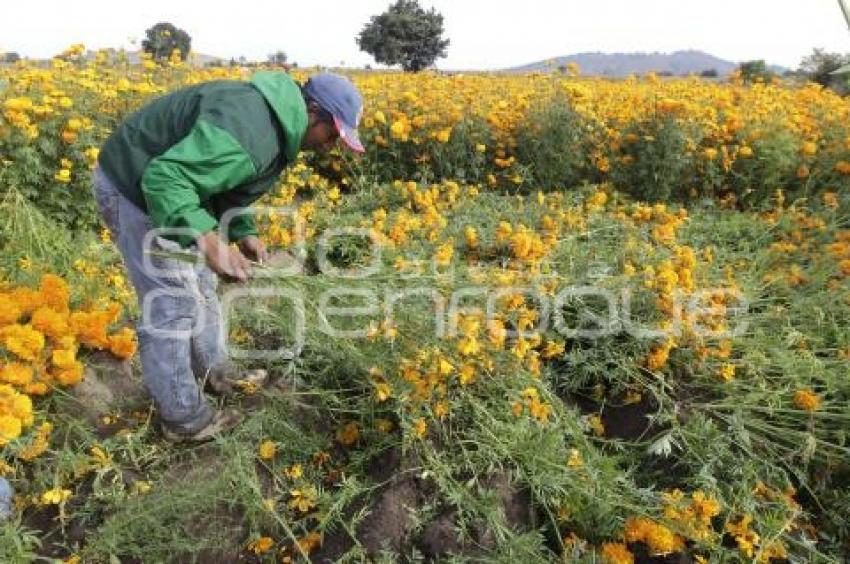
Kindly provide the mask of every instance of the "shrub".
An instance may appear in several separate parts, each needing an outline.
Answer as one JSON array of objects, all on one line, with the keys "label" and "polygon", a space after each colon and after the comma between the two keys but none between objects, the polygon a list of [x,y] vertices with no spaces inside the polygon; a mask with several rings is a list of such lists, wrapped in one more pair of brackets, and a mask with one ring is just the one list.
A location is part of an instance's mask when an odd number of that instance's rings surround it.
[{"label": "shrub", "polygon": [[516,151],[517,162],[527,168],[528,187],[545,190],[578,185],[585,176],[589,159],[589,145],[588,124],[574,109],[567,99],[556,96],[549,103],[534,108],[516,133],[517,146]]},{"label": "shrub", "polygon": [[694,157],[688,149],[688,135],[684,126],[671,116],[666,115],[632,123],[625,131],[619,153],[615,153],[611,161],[611,177],[616,187],[638,198],[650,201],[666,201],[672,199],[685,199],[694,170]]}]

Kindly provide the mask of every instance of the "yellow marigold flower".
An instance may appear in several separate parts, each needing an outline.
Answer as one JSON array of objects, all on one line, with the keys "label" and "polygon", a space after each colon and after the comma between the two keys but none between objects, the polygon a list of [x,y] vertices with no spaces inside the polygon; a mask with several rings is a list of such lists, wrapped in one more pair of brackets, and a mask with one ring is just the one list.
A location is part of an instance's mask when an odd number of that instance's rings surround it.
[{"label": "yellow marigold flower", "polygon": [[33,369],[31,366],[16,362],[0,366],[0,382],[21,387],[25,386],[31,382],[33,378]]},{"label": "yellow marigold flower", "polygon": [[302,551],[308,554],[317,548],[322,545],[322,534],[312,531],[304,537],[298,539],[297,544]]},{"label": "yellow marigold flower", "polygon": [[451,261],[454,251],[453,242],[449,241],[439,246],[436,251],[434,257],[435,262],[439,265],[444,266],[448,265]]},{"label": "yellow marigold flower", "polygon": [[841,174],[850,175],[850,162],[845,161],[841,160],[835,164],[834,169]]},{"label": "yellow marigold flower", "polygon": [[16,323],[24,313],[21,307],[13,301],[13,296],[0,293],[0,327],[7,325]]},{"label": "yellow marigold flower", "polygon": [[544,359],[550,359],[562,356],[565,351],[565,342],[547,341],[547,342],[541,354]]},{"label": "yellow marigold flower", "polygon": [[737,543],[740,550],[750,559],[754,556],[756,546],[758,545],[760,538],[758,534],[749,528],[753,517],[747,514],[741,517],[739,521],[729,521],[726,526],[726,531],[733,535]]},{"label": "yellow marigold flower", "polygon": [[729,364],[725,364],[720,367],[718,374],[718,377],[725,382],[731,382],[734,378],[736,369],[735,365]]},{"label": "yellow marigold flower", "polygon": [[467,363],[462,365],[458,372],[460,385],[465,386],[471,384],[475,379],[475,365]]},{"label": "yellow marigold flower", "polygon": [[831,209],[836,209],[839,205],[838,194],[835,192],[825,192],[821,195],[824,205]]},{"label": "yellow marigold flower", "polygon": [[571,468],[575,468],[583,466],[584,463],[580,451],[574,448],[570,449],[570,453],[567,462],[567,466]]},{"label": "yellow marigold flower", "polygon": [[814,392],[810,389],[800,389],[795,392],[794,397],[794,404],[799,408],[806,411],[813,412],[820,408],[821,402],[821,398]]},{"label": "yellow marigold flower", "polygon": [[384,418],[379,418],[375,420],[375,425],[378,430],[384,433],[391,433],[395,426],[392,421],[388,419]]},{"label": "yellow marigold flower", "polygon": [[754,152],[752,148],[748,146],[744,145],[744,146],[740,147],[738,154],[741,158],[751,158],[754,154]]},{"label": "yellow marigold flower", "polygon": [[587,421],[594,435],[599,436],[603,436],[605,433],[605,427],[603,422],[601,418],[598,414],[592,414],[587,417]]},{"label": "yellow marigold flower", "polygon": [[45,345],[45,339],[42,333],[33,329],[30,325],[23,325],[15,324],[0,328],[0,339],[7,350],[23,360],[29,361],[33,361],[43,349]]},{"label": "yellow marigold flower", "polygon": [[284,473],[288,478],[292,479],[296,479],[300,478],[303,474],[303,468],[301,464],[294,464],[284,469]]},{"label": "yellow marigold flower", "polygon": [[478,236],[477,232],[475,228],[471,226],[467,226],[464,231],[465,241],[466,239],[467,246],[473,249],[478,247]]},{"label": "yellow marigold flower", "polygon": [[417,438],[422,439],[426,436],[428,428],[427,424],[424,418],[420,417],[414,423],[414,433]]},{"label": "yellow marigold flower", "polygon": [[76,363],[76,350],[70,350],[56,349],[52,351],[51,361],[54,366],[61,368],[66,368],[73,367]]},{"label": "yellow marigold flower", "polygon": [[511,237],[513,233],[513,229],[510,223],[503,221],[499,223],[496,232],[496,237],[497,241],[501,242],[505,242]]},{"label": "yellow marigold flower", "polygon": [[53,178],[57,181],[63,184],[68,184],[71,180],[71,171],[66,168],[62,168],[55,174]]},{"label": "yellow marigold flower", "polygon": [[305,488],[290,490],[291,499],[288,503],[289,507],[303,513],[307,513],[315,507],[317,495],[316,487],[310,486]]},{"label": "yellow marigold flower", "polygon": [[18,453],[18,458],[25,461],[32,461],[46,451],[49,445],[49,436],[53,428],[52,424],[48,422],[43,422],[33,438],[32,442]]},{"label": "yellow marigold flower", "polygon": [[274,458],[277,449],[276,445],[273,441],[269,440],[265,440],[259,445],[258,451],[260,458],[264,460],[270,460]]},{"label": "yellow marigold flower", "polygon": [[22,429],[21,421],[16,417],[10,415],[2,414],[0,417],[0,446],[3,446],[16,439],[21,435]]},{"label": "yellow marigold flower", "polygon": [[804,155],[811,156],[816,154],[818,148],[816,143],[811,141],[805,141],[802,146],[801,151]]},{"label": "yellow marigold flower", "polygon": [[374,384],[375,388],[375,391],[378,402],[383,402],[387,400],[391,395],[391,389],[389,385],[385,382],[378,382]]},{"label": "yellow marigold flower", "polygon": [[473,356],[478,355],[481,349],[480,345],[478,341],[475,337],[463,337],[458,343],[457,348],[459,353],[464,356]]},{"label": "yellow marigold flower", "polygon": [[43,492],[40,499],[43,505],[58,505],[67,501],[73,493],[67,489],[55,488],[50,490]]},{"label": "yellow marigold flower", "polygon": [[359,428],[355,422],[348,422],[337,430],[336,435],[336,440],[345,446],[353,446],[360,438]]}]

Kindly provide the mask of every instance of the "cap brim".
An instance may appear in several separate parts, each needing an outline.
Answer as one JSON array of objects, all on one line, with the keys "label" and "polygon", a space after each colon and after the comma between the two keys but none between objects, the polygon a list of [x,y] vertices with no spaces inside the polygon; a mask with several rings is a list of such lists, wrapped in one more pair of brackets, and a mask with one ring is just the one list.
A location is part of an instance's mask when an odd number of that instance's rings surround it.
[{"label": "cap brim", "polygon": [[334,116],[334,121],[338,131],[340,139],[352,150],[359,153],[366,152],[359,137],[357,130],[347,127],[338,117]]}]

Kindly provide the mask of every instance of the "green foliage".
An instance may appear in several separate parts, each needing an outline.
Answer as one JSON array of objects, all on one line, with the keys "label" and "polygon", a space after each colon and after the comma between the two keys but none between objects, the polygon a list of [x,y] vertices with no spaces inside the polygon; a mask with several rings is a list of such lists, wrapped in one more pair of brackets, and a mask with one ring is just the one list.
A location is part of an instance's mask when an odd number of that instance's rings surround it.
[{"label": "green foliage", "polygon": [[768,69],[764,60],[752,60],[750,61],[742,62],[739,66],[738,70],[740,73],[742,79],[746,82],[759,82],[757,81],[767,82],[771,81],[775,76],[774,72]]},{"label": "green foliage", "polygon": [[799,67],[799,72],[803,73],[808,79],[825,87],[829,87],[843,94],[848,91],[846,75],[836,75],[832,73],[850,63],[850,54],[833,53],[827,52],[823,49],[817,48],[802,60]]},{"label": "green foliage", "polygon": [[778,187],[787,186],[794,180],[800,150],[798,140],[790,133],[780,128],[770,128],[752,142],[754,158],[736,160],[732,173],[732,185],[741,203],[748,205],[760,204],[768,200]]},{"label": "green foliage", "polygon": [[587,177],[587,167],[589,156],[589,125],[572,107],[569,101],[563,97],[555,97],[547,104],[532,109],[516,133],[517,145],[516,151],[517,161],[529,170],[526,175],[530,188],[548,190],[575,186]]},{"label": "green foliage", "polygon": [[398,0],[385,12],[372,18],[364,27],[358,36],[357,41],[361,50],[372,55],[378,63],[390,65],[399,65],[406,71],[417,72],[433,64],[437,58],[444,57],[450,40],[442,38],[443,30],[443,16],[433,9],[426,11],[419,5],[418,0]]},{"label": "green foliage", "polygon": [[179,49],[181,59],[186,60],[191,48],[191,36],[184,30],[179,28],[168,22],[160,22],[145,31],[146,38],[142,42],[142,48],[144,52],[152,54],[155,59],[161,61],[169,59],[175,49]]},{"label": "green foliage", "polygon": [[669,115],[659,115],[644,121],[633,122],[626,130],[620,152],[611,163],[611,178],[615,186],[638,199],[653,201],[683,200],[688,197],[689,180],[693,175],[695,161],[692,153],[687,150],[689,136],[686,131],[685,126]]},{"label": "green foliage", "polygon": [[6,520],[0,524],[0,561],[11,564],[23,564],[32,562],[36,560],[41,542],[37,535],[37,531],[31,530],[23,526],[19,518]]}]

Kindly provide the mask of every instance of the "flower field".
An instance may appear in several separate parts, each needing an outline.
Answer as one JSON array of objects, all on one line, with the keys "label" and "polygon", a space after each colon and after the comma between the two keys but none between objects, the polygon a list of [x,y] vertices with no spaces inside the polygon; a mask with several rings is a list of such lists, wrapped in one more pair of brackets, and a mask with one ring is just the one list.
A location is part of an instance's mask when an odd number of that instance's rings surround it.
[{"label": "flower field", "polygon": [[267,353],[242,362],[270,370],[273,384],[216,401],[241,408],[248,418],[236,431],[203,446],[174,445],[162,438],[146,395],[117,393],[91,416],[80,392],[93,380],[122,389],[140,379],[132,323],[139,310],[109,233],[100,224],[89,185],[99,145],[121,118],[152,97],[202,80],[247,78],[241,69],[129,63],[104,52],[86,60],[83,46],[73,46],[46,65],[0,66],[0,472],[15,488],[14,515],[0,525],[0,557],[10,562],[42,557],[73,562],[516,561],[551,562],[843,562],[850,554],[850,378],[850,194],[850,104],[816,85],[644,77],[615,81],[564,75],[352,73],[367,102],[360,133],[368,150],[363,157],[302,155],[258,208],[263,237],[286,263],[241,287],[222,283],[222,296],[232,296],[228,342],[235,351],[272,351],[297,344],[295,359]]}]

